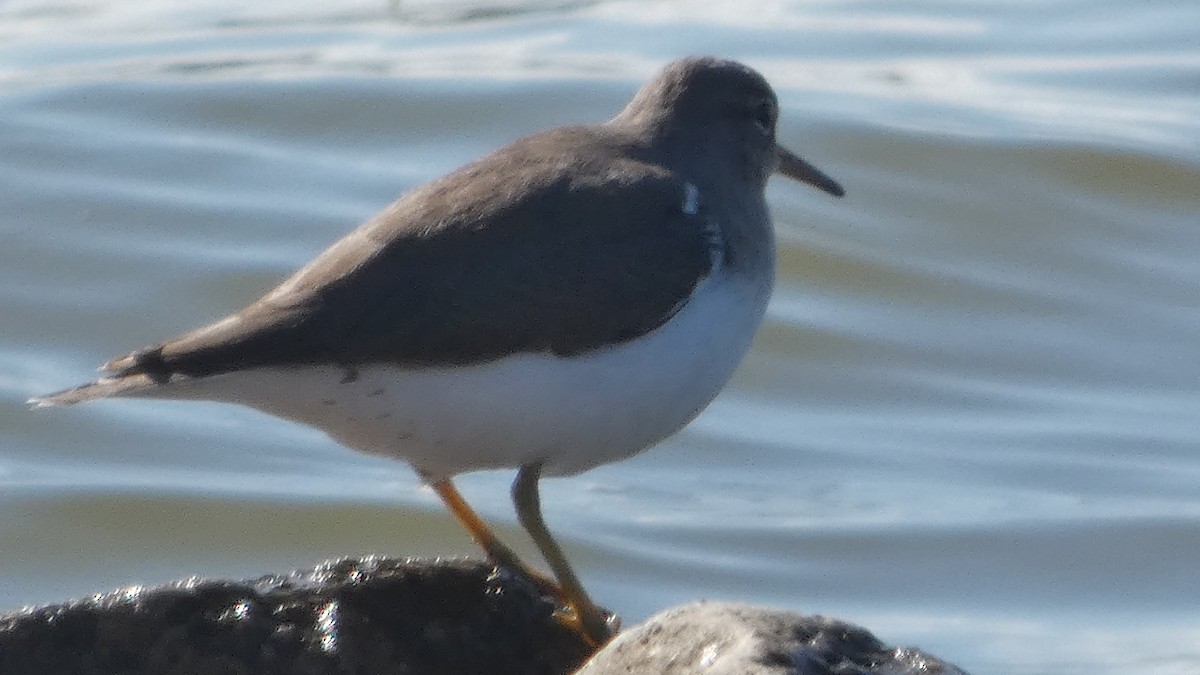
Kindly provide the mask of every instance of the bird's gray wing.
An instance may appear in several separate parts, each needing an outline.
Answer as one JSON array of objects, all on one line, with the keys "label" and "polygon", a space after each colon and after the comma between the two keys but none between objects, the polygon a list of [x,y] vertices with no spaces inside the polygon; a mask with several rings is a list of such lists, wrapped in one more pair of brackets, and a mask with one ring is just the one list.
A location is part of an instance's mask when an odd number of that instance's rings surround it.
[{"label": "bird's gray wing", "polygon": [[248,368],[302,364],[356,365],[383,361],[412,367],[456,365],[490,360],[525,351],[570,356],[636,338],[660,326],[685,304],[695,286],[713,271],[722,246],[693,187],[663,167],[639,159],[635,150],[597,142],[580,144],[600,132],[579,127],[526,138],[398,200],[255,303],[214,324],[111,361],[105,369],[117,376],[144,374],[161,383],[174,375],[201,376]]}]

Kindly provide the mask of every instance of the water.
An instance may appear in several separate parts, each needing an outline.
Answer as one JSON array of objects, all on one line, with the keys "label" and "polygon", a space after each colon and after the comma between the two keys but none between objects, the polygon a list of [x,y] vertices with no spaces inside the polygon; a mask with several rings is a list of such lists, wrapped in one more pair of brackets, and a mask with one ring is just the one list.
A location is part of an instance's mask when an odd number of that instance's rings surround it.
[{"label": "water", "polygon": [[[317,433],[237,408],[124,400],[53,412],[25,410],[25,397],[82,381],[100,361],[216,317],[246,302],[398,194],[518,136],[550,125],[607,118],[661,63],[688,52],[741,58],[767,74],[782,98],[781,141],[844,182],[843,201],[779,180],[769,190],[781,243],[780,283],[765,328],[729,390],[690,428],[647,454],[544,487],[547,516],[594,594],[632,623],[659,609],[702,597],[745,600],[860,621],[891,643],[921,645],[975,673],[1200,673],[1200,420],[1200,303],[1200,94],[1200,6],[1189,3],[677,2],[383,2],[109,3],[11,2],[0,8],[0,466],[0,607],[50,602],[132,583],[156,583],[192,574],[240,577],[310,565],[328,556],[473,554],[470,543],[404,466],[347,452]],[[510,473],[467,475],[462,489],[519,550],[532,555],[506,500]]]}]

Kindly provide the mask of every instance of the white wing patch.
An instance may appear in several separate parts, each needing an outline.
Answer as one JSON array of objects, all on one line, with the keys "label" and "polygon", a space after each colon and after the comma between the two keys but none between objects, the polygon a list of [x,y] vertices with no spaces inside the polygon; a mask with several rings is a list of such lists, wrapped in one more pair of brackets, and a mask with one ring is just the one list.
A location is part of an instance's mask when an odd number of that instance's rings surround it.
[{"label": "white wing patch", "polygon": [[699,189],[693,183],[684,182],[684,198],[682,206],[682,212],[686,215],[692,216],[697,214],[699,210]]},{"label": "white wing patch", "polygon": [[690,223],[698,226],[698,233],[703,239],[709,253],[709,267],[698,280],[691,294],[680,299],[669,311],[668,318],[674,317],[691,301],[700,287],[715,273],[720,270],[725,258],[725,240],[718,224],[711,219],[711,214],[698,215],[700,211],[700,191],[693,182],[684,181],[682,185],[683,191],[683,199],[681,205],[681,211]]},{"label": "white wing patch", "polygon": [[[725,241],[718,224],[712,221],[710,217],[703,217],[703,234],[708,244],[711,258],[710,274],[721,266],[724,261],[725,249]],[[690,182],[684,182],[684,197],[682,205],[682,212],[688,216],[696,216],[700,210],[700,193],[698,187]]]}]

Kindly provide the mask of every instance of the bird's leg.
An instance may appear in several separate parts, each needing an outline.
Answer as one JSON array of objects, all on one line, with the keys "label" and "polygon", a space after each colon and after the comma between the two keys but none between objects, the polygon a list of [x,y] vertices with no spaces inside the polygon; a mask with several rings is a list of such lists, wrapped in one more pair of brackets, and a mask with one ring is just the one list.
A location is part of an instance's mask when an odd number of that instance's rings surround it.
[{"label": "bird's leg", "polygon": [[455,516],[468,532],[473,540],[482,548],[492,563],[525,577],[535,585],[543,593],[563,599],[564,593],[553,580],[524,563],[514,552],[500,541],[468,504],[448,478],[436,480],[427,480],[429,484],[442,500],[449,511]]},{"label": "bird's leg", "polygon": [[568,623],[597,647],[609,641],[617,632],[617,619],[612,617],[611,622],[607,613],[591,600],[574,573],[563,552],[546,527],[541,512],[539,490],[539,482],[542,466],[540,462],[521,467],[512,488],[513,500],[519,520],[536,544],[557,578],[563,595],[572,615],[565,618]]}]

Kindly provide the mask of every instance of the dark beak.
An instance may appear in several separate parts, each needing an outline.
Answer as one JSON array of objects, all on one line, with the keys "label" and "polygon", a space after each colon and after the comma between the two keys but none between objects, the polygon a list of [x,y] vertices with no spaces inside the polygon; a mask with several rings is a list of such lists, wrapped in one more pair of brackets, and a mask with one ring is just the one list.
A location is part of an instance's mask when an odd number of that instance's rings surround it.
[{"label": "dark beak", "polygon": [[845,191],[837,182],[803,159],[777,144],[775,148],[779,162],[776,170],[784,175],[797,181],[807,183],[837,197],[842,197]]}]

